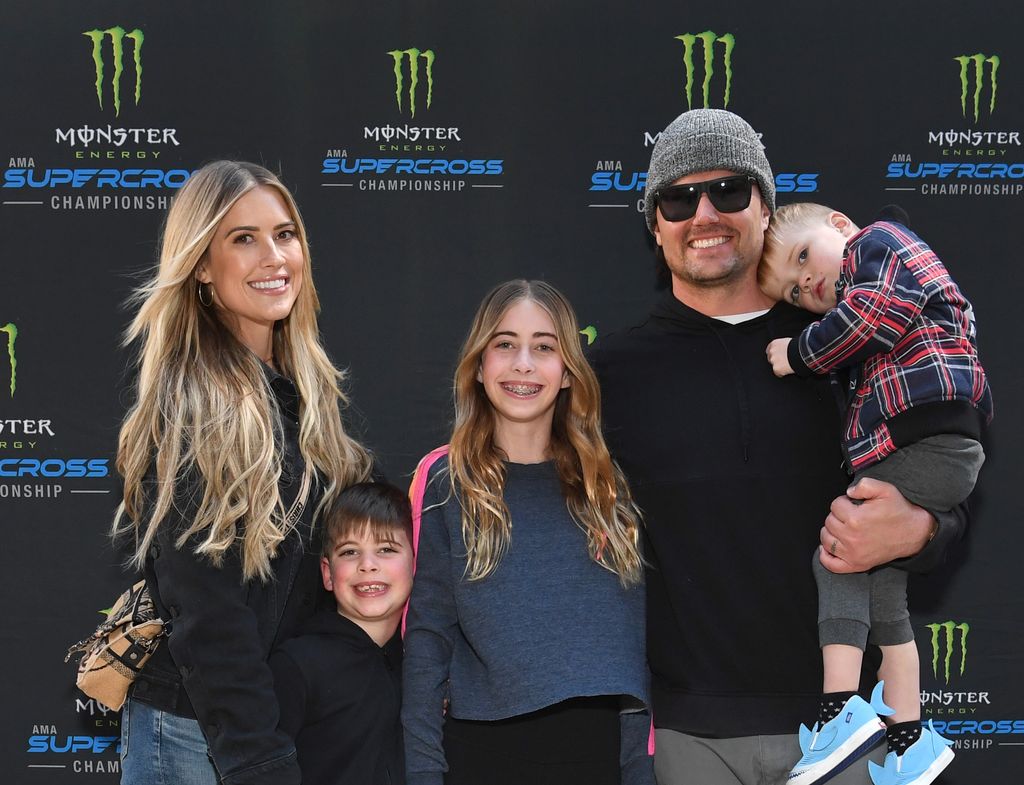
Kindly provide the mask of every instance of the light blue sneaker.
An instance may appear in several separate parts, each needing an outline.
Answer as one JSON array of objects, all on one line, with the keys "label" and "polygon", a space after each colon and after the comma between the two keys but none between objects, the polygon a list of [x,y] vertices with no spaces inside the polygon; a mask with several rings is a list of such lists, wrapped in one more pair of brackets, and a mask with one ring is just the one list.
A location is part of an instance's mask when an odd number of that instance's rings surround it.
[{"label": "light blue sneaker", "polygon": [[884,704],[882,697],[883,683],[879,682],[873,690],[870,704],[856,694],[846,702],[837,716],[819,728],[817,722],[812,730],[800,725],[799,740],[803,755],[789,775],[786,785],[818,785],[827,781],[845,769],[877,744],[885,736],[885,725],[878,715],[891,715],[894,711]]},{"label": "light blue sneaker", "polygon": [[900,756],[893,752],[889,752],[882,767],[869,760],[868,764],[870,777],[875,785],[926,785],[933,782],[940,773],[947,767],[954,757],[954,752],[950,748],[953,743],[935,732],[930,719],[926,728],[922,728],[921,737]]}]

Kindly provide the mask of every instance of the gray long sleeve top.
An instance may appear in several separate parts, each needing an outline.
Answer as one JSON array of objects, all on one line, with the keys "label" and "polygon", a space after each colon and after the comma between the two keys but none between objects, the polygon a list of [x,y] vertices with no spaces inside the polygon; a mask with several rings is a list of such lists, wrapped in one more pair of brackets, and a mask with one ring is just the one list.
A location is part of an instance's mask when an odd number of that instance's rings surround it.
[{"label": "gray long sleeve top", "polygon": [[507,477],[504,497],[512,518],[511,545],[494,572],[480,581],[467,581],[459,502],[450,492],[446,458],[432,467],[425,495],[415,579],[409,610],[405,640],[402,718],[406,742],[407,785],[441,785],[446,767],[442,746],[443,700],[449,698],[448,713],[463,720],[497,720],[528,713],[577,696],[623,695],[621,759],[623,785],[653,785],[653,771],[646,749],[650,717],[644,709],[648,703],[648,677],[644,649],[644,586],[623,589],[617,575],[595,563],[588,554],[585,534],[569,515],[553,463],[506,465]]}]

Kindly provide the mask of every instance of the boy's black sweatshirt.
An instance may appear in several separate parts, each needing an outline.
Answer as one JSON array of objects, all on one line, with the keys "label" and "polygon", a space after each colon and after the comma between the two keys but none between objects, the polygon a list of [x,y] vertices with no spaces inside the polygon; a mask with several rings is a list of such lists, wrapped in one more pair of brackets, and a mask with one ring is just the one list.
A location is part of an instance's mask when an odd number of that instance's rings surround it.
[{"label": "boy's black sweatshirt", "polygon": [[332,610],[319,612],[307,621],[299,636],[283,643],[270,657],[281,712],[280,728],[294,739],[303,785],[399,785],[404,782],[404,755],[400,720],[402,640],[398,632],[381,648],[358,625]]}]

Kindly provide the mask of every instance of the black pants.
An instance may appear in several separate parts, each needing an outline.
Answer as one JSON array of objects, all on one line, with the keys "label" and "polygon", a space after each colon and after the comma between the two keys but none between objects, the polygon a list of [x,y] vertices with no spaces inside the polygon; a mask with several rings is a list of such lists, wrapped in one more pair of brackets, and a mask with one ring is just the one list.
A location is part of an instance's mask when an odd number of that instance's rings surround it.
[{"label": "black pants", "polygon": [[445,785],[565,785],[571,783],[585,783],[589,785],[621,785],[619,712],[621,704],[619,696],[600,696],[571,699],[532,713],[498,721],[471,721],[448,717],[444,726],[444,747],[449,770],[445,777]]}]

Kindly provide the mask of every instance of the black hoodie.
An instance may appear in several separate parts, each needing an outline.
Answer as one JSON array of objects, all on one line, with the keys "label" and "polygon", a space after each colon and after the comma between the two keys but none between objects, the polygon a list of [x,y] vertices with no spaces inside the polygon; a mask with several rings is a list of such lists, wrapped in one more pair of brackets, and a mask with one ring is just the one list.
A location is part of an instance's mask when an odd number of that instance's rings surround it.
[{"label": "black hoodie", "polygon": [[[781,302],[762,316],[734,325],[702,315],[668,293],[640,326],[601,339],[591,357],[602,387],[604,425],[609,447],[627,476],[645,519],[648,605],[648,655],[653,677],[654,724],[698,736],[727,737],[795,732],[798,722],[813,720],[823,678],[816,629],[817,599],[810,564],[831,501],[843,492],[849,480],[842,467],[839,411],[827,379],[774,378],[764,350],[771,339],[796,335],[814,316]],[[924,567],[938,544],[908,562],[907,566]]]},{"label": "black hoodie", "polygon": [[334,611],[322,611],[308,620],[297,637],[285,642],[271,655],[270,662],[280,705],[280,729],[294,738],[303,785],[399,785],[404,782],[403,736],[400,722],[402,641],[398,632],[382,647],[378,646],[361,627]]}]

